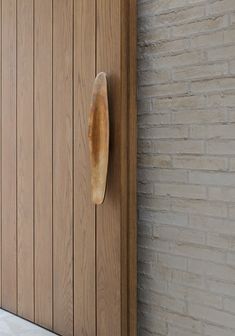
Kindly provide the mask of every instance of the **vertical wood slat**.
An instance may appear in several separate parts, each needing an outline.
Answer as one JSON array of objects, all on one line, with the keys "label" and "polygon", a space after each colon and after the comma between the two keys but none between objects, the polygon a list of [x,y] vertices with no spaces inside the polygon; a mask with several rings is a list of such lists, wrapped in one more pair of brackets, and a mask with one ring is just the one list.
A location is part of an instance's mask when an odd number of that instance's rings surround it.
[{"label": "vertical wood slat", "polygon": [[34,39],[34,81],[35,87],[34,102],[35,110],[34,114],[35,146],[35,322],[49,329],[52,329],[52,0],[35,0],[34,18],[35,22]]},{"label": "vertical wood slat", "polygon": [[53,283],[54,289],[54,331],[65,336],[69,336],[73,335],[73,232],[73,134],[72,130],[73,122],[73,97],[72,93],[73,63],[73,11],[72,0],[54,0],[53,17],[53,248],[53,271],[54,279]]},{"label": "vertical wood slat", "polygon": [[121,20],[121,0],[97,0],[97,72],[104,71],[108,73],[110,114],[110,153],[108,182],[106,196],[104,204],[98,207],[97,214],[97,319],[97,336],[120,336],[122,334],[122,318],[121,314],[122,299],[121,244],[125,243],[121,241],[121,196],[121,139],[121,129],[123,114],[122,108],[121,85],[121,30],[120,26]]},{"label": "vertical wood slat", "polygon": [[136,104],[137,78],[137,34],[136,20],[137,16],[137,0],[129,0],[129,20],[128,39],[129,55],[128,60],[129,64],[128,75],[128,89],[127,93],[128,97],[128,114],[129,112],[128,121],[128,255],[128,331],[128,335],[133,336],[137,335],[137,211],[136,213],[137,205],[137,190],[136,186],[137,176],[137,123],[137,113],[136,115],[137,108]]},{"label": "vertical wood slat", "polygon": [[33,0],[18,0],[17,5],[17,62],[17,161],[17,174],[18,184],[17,188],[18,208],[18,314],[29,320],[34,320],[34,265],[33,246],[34,242],[33,213],[34,200],[33,173],[34,168],[33,159],[34,143],[33,138],[34,124],[33,101]]},{"label": "vertical wood slat", "polygon": [[0,0],[0,306],[2,306],[2,0]]},{"label": "vertical wood slat", "polygon": [[17,188],[16,183],[16,0],[2,0],[2,307],[15,313],[17,312],[17,253],[16,248],[17,244],[16,235],[17,231],[16,208],[16,192]]},{"label": "vertical wood slat", "polygon": [[95,0],[75,0],[74,17],[74,44],[75,48],[74,57],[74,157],[74,193],[75,197],[74,212],[74,281],[75,285],[74,302],[74,336],[96,335],[96,293],[95,280],[96,276],[95,239],[95,207],[91,202],[90,173],[89,169],[90,163],[87,138],[88,126],[88,113],[90,105],[93,82],[95,77],[95,47],[96,43],[95,38],[96,21],[95,16]]}]

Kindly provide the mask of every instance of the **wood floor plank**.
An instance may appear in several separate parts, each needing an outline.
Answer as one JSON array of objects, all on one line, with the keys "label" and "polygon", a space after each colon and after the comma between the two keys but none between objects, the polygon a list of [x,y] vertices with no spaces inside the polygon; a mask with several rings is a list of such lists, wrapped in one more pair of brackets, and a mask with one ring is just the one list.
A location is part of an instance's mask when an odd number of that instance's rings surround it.
[{"label": "wood floor plank", "polygon": [[73,131],[72,133],[73,125],[73,0],[58,0],[54,1],[53,12],[53,152],[53,239],[53,271],[54,277],[53,281],[54,291],[54,330],[58,333],[64,336],[69,336],[73,335],[73,233]]},{"label": "wood floor plank", "polygon": [[34,96],[35,116],[34,120],[35,138],[35,322],[49,329],[52,329],[52,0],[35,0],[34,19],[35,17],[34,42],[35,49],[34,56],[34,77],[35,89]]},{"label": "wood floor plank", "polygon": [[96,44],[95,37],[95,0],[75,0],[74,17],[74,44],[75,48],[74,55],[74,193],[76,196],[74,206],[74,283],[76,284],[74,288],[74,336],[96,335],[96,293],[95,280],[96,276],[95,239],[95,207],[91,201],[90,164],[88,144],[88,117],[91,99],[93,82],[95,77],[95,48]]},{"label": "wood floor plank", "polygon": [[33,246],[34,242],[34,225],[33,220],[34,215],[33,211],[34,197],[33,175],[34,165],[33,161],[34,141],[34,137],[33,133],[34,127],[33,94],[33,2],[30,0],[18,0],[17,3],[17,60],[17,161],[17,192],[18,214],[18,314],[29,320],[34,321],[34,250]]},{"label": "wood floor plank", "polygon": [[17,244],[16,235],[17,231],[16,208],[16,192],[17,188],[16,184],[16,0],[2,0],[2,307],[15,313],[17,312],[17,269],[16,265],[17,257],[17,252],[16,248]]}]

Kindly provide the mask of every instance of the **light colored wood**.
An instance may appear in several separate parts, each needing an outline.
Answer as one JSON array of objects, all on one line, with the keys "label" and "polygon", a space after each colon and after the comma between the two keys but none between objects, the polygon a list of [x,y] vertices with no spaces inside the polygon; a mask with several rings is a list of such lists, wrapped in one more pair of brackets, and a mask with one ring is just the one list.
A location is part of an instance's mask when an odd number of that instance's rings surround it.
[{"label": "light colored wood", "polygon": [[[136,90],[136,21],[136,0],[0,0],[2,4],[2,189],[2,306],[7,309],[24,317],[34,321],[64,336],[136,336],[136,108],[135,104]],[[96,74],[102,71],[108,74],[110,122],[110,150],[107,191],[104,203],[97,208],[91,203],[90,168],[88,141],[88,121],[93,82]]]},{"label": "light colored wood", "polygon": [[100,72],[97,76],[94,82],[93,89],[92,100],[88,125],[88,138],[90,151],[91,171],[91,186],[92,190],[91,195],[93,203],[99,205],[103,203],[105,196],[107,176],[108,165],[109,151],[109,116],[108,95],[107,80],[105,72]]},{"label": "light colored wood", "polygon": [[89,151],[87,138],[88,122],[88,113],[89,109],[93,83],[95,76],[95,36],[95,27],[96,23],[95,16],[95,0],[75,0],[74,15],[74,116],[74,336],[91,336],[96,335],[96,282],[95,284],[96,272],[95,235],[96,234],[95,221],[95,206],[91,203],[90,168]]},{"label": "light colored wood", "polygon": [[58,333],[64,336],[69,336],[73,335],[73,235],[73,135],[72,129],[73,121],[73,97],[72,93],[73,65],[73,9],[72,0],[56,0],[53,4],[53,281],[54,291],[53,295],[54,315],[54,330]]},{"label": "light colored wood", "polygon": [[16,259],[17,261],[16,250],[17,243],[16,236],[17,229],[16,214],[16,154],[16,0],[2,0],[2,307],[15,313],[17,312],[17,274]]},{"label": "light colored wood", "polygon": [[35,116],[34,120],[35,140],[35,239],[35,322],[49,329],[52,329],[52,0],[35,0],[34,19],[35,17],[34,42],[35,49],[34,54],[34,84],[35,82],[34,95]]},{"label": "light colored wood", "polygon": [[33,253],[34,247],[34,187],[33,178],[34,164],[33,159],[34,143],[33,138],[34,123],[33,90],[34,86],[33,81],[33,2],[30,0],[18,0],[17,3],[17,93],[17,180],[18,230],[18,314],[29,320],[34,320],[34,257]]},{"label": "light colored wood", "polygon": [[[2,255],[2,25],[1,23],[0,25],[0,163],[0,212],[0,307],[2,304]],[[0,0],[0,22],[2,23],[2,0]]]},{"label": "light colored wood", "polygon": [[127,38],[129,57],[128,72],[128,88],[127,92],[128,104],[128,165],[128,195],[127,193],[128,201],[128,217],[127,221],[128,225],[128,336],[137,336],[137,198],[137,187],[136,189],[137,171],[137,112],[136,99],[137,77],[136,73],[137,71],[137,50],[136,52],[137,38],[136,24],[137,16],[137,5],[136,0],[129,0],[128,17],[128,40]]},{"label": "light colored wood", "polygon": [[107,187],[105,202],[101,206],[97,207],[97,336],[118,336],[122,335],[121,300],[122,300],[121,281],[122,277],[121,270],[121,172],[121,124],[123,116],[121,96],[121,30],[120,25],[121,19],[121,4],[120,0],[97,0],[97,72],[105,71],[108,75],[109,91],[110,117],[110,154]]},{"label": "light colored wood", "polygon": [[98,26],[97,35],[97,71],[105,71],[109,75],[110,131],[110,159],[107,194],[104,204],[98,208],[97,221],[97,302],[98,306],[97,313],[97,336],[113,335],[117,336],[136,335],[136,210],[135,195],[136,185],[136,132],[135,83],[135,45],[136,41],[135,28],[135,1],[118,0],[97,0],[97,9]]}]

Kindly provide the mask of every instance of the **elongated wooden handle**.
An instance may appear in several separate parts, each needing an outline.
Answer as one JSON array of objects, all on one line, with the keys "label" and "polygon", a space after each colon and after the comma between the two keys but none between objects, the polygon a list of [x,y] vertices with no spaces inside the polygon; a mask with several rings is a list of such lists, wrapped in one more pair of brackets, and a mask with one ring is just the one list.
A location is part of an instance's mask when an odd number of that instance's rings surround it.
[{"label": "elongated wooden handle", "polygon": [[92,102],[90,110],[89,121],[89,125],[88,136],[90,153],[91,165],[91,183],[92,199],[93,203],[98,204],[102,204],[104,200],[105,196],[108,166],[109,150],[109,119],[108,96],[107,79],[106,74],[102,72],[98,74],[95,80],[93,88]]}]

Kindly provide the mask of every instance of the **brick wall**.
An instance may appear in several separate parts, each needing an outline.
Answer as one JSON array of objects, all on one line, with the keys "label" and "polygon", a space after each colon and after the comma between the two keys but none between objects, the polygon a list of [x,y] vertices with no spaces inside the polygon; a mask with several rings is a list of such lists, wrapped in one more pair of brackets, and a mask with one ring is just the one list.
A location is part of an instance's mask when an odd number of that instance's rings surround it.
[{"label": "brick wall", "polygon": [[139,77],[138,98],[138,119],[139,133],[138,160],[139,242],[139,335],[144,336],[235,336],[235,330],[235,0],[138,0],[138,73]]}]

